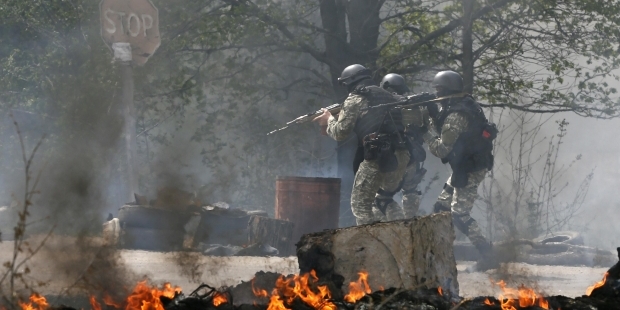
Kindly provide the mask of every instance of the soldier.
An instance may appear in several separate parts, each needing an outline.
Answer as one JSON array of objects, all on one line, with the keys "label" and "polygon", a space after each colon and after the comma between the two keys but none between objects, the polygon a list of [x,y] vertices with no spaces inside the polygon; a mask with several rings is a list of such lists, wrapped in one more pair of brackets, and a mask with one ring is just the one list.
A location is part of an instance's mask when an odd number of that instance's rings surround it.
[{"label": "soldier", "polygon": [[360,165],[356,170],[353,188],[351,196],[351,208],[358,225],[371,223],[380,219],[372,215],[374,206],[387,216],[388,220],[401,219],[405,216],[402,209],[389,195],[375,195],[379,191],[390,193],[397,191],[410,158],[405,141],[402,114],[399,109],[379,108],[371,110],[361,111],[365,107],[398,101],[400,98],[375,85],[371,77],[371,71],[360,65],[356,64],[345,68],[338,80],[341,85],[345,85],[349,93],[337,118],[331,115],[328,110],[324,109],[323,114],[313,119],[323,126],[327,126],[326,132],[329,136],[338,141],[342,141],[348,138],[354,132],[358,139],[358,152],[354,166]]},{"label": "soldier", "polygon": [[[410,218],[415,216],[419,209],[421,192],[416,189],[424,176],[427,170],[423,167],[423,163],[426,158],[426,153],[422,146],[423,142],[422,136],[423,134],[418,126],[410,125],[425,116],[422,114],[420,109],[403,109],[403,122],[405,125],[405,135],[408,139],[411,157],[406,169],[402,182],[402,206],[404,210],[405,218]],[[380,87],[402,96],[410,95],[410,91],[405,82],[404,78],[400,74],[390,73],[385,76],[380,83]]]},{"label": "soldier", "polygon": [[[498,133],[495,125],[488,122],[481,108],[471,95],[463,94],[463,81],[461,76],[453,71],[441,71],[434,77],[433,86],[436,90],[436,97],[450,96],[451,98],[440,101],[441,111],[436,115],[432,115],[432,124],[439,136],[427,131],[423,134],[423,138],[432,154],[442,159],[442,162],[450,164],[453,173],[444,186],[443,190],[434,206],[434,212],[451,211],[454,225],[467,236],[481,254],[482,260],[476,265],[479,270],[494,268],[497,264],[491,256],[491,245],[482,234],[478,224],[471,216],[470,212],[477,197],[477,190],[485,175],[493,167],[492,141]],[[429,128],[430,124],[426,123],[423,127]]]}]

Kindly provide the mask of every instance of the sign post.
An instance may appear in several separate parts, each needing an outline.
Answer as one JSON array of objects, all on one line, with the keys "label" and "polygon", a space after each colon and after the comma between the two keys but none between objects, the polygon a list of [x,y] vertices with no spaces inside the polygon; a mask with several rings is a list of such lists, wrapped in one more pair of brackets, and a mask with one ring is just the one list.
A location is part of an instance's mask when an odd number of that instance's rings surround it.
[{"label": "sign post", "polygon": [[125,119],[123,133],[125,144],[127,167],[126,171],[129,190],[128,196],[124,198],[133,201],[133,194],[138,191],[138,184],[135,162],[137,158],[135,108],[133,98],[134,94],[133,65],[144,65],[148,59],[160,45],[160,40],[158,12],[150,0],[101,0],[100,5],[101,37],[114,53],[114,59],[121,64],[122,95],[121,100],[123,114]]},{"label": "sign post", "polygon": [[144,65],[148,59],[157,49],[161,43],[159,29],[158,11],[150,0],[101,0],[100,7],[101,35],[105,43],[111,48],[114,43],[129,43],[131,46],[132,63],[136,65]]}]

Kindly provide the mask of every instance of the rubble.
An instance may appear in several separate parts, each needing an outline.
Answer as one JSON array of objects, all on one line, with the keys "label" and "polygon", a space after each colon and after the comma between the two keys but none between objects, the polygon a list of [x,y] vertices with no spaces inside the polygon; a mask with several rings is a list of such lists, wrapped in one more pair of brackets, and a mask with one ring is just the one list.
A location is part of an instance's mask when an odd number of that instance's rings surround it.
[{"label": "rubble", "polygon": [[224,246],[219,244],[208,244],[200,243],[199,249],[204,255],[213,256],[277,256],[279,253],[278,249],[274,248],[267,244],[258,243],[254,243],[246,247],[229,245]]},{"label": "rubble", "polygon": [[292,235],[293,223],[283,220],[271,219],[265,211],[259,210],[249,211],[232,208],[225,202],[219,202],[209,205],[205,205],[191,193],[171,187],[165,187],[158,190],[156,199],[150,200],[145,196],[134,194],[135,201],[121,207],[116,218],[111,217],[103,225],[103,237],[108,245],[116,245],[122,248],[162,251],[174,251],[191,248],[202,251],[205,255],[223,256],[246,255],[264,256],[269,255],[291,255],[294,251]]},{"label": "rubble", "polygon": [[270,245],[278,249],[281,255],[284,256],[294,255],[294,251],[293,232],[294,224],[291,222],[283,220],[269,218],[265,216],[251,215],[248,224],[248,240],[249,244],[265,244]]},{"label": "rubble", "polygon": [[[493,251],[495,256],[502,262],[522,262],[530,264],[541,265],[582,266],[607,266],[614,263],[615,259],[615,254],[609,251],[595,248],[583,245],[583,240],[576,232],[563,232],[563,234],[546,238],[536,238],[532,240],[526,239],[518,239],[502,241],[493,243]],[[475,261],[480,259],[479,251],[469,242],[461,242],[457,241],[454,245],[455,258],[459,261]],[[571,239],[566,237],[571,235]]]}]

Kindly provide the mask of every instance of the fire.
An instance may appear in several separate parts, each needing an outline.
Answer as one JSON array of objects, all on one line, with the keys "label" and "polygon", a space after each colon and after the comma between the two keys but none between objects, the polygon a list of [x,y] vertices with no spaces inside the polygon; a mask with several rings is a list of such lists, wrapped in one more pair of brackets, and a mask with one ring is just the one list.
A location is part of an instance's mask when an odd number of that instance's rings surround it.
[{"label": "fire", "polygon": [[344,298],[346,302],[354,303],[360,299],[367,294],[371,293],[370,287],[367,281],[368,273],[364,271],[358,273],[359,277],[356,282],[350,282],[349,287],[349,293]]},{"label": "fire", "polygon": [[162,290],[160,290],[156,287],[149,287],[145,281],[141,281],[135,286],[132,293],[126,298],[127,305],[124,310],[165,310],[160,300],[161,295],[162,296],[170,298],[174,298],[176,293],[180,293],[181,289],[177,287],[173,288],[169,283],[165,283]]},{"label": "fire", "polygon": [[100,303],[98,303],[95,297],[91,295],[89,299],[89,300],[92,310],[101,310],[101,306]]},{"label": "fire", "polygon": [[[103,303],[111,308],[129,310],[165,310],[159,297],[163,296],[171,299],[175,297],[177,293],[181,293],[181,288],[177,287],[172,287],[170,283],[165,283],[160,290],[156,286],[152,287],[148,286],[146,281],[138,282],[126,299],[124,303],[116,302],[107,293],[103,298]],[[101,306],[94,296],[90,296],[90,303],[93,310],[102,310]]]},{"label": "fire", "polygon": [[590,296],[593,291],[598,288],[603,286],[605,284],[607,276],[608,276],[608,272],[607,271],[604,275],[602,280],[587,288],[586,293],[587,296]]},{"label": "fire", "polygon": [[29,303],[21,302],[20,300],[19,304],[22,310],[43,310],[47,309],[49,305],[46,300],[46,298],[42,296],[37,293],[33,293],[29,298],[30,302]]},{"label": "fire", "polygon": [[103,300],[104,304],[105,304],[108,306],[119,309],[122,308],[122,305],[118,303],[117,303],[113,300],[111,296],[106,294],[105,296],[104,294]]},{"label": "fire", "polygon": [[517,289],[510,288],[506,288],[505,282],[503,280],[496,284],[498,284],[502,290],[503,293],[499,295],[498,299],[501,305],[501,310],[516,310],[517,305],[522,308],[538,305],[541,308],[545,309],[549,309],[547,301],[541,296],[536,294],[534,290],[526,287],[522,285]]},{"label": "fire", "polygon": [[[312,288],[318,280],[315,272],[311,271],[309,274],[305,274],[301,276],[295,275],[291,278],[286,278],[282,275],[276,280],[275,287],[271,294],[268,310],[283,310],[287,309],[286,304],[291,305],[295,299],[300,299],[306,304],[317,310],[337,310],[336,305],[329,301],[331,294],[327,286],[316,286],[317,293]],[[254,288],[254,284],[252,281],[252,289],[255,295],[261,297],[267,297],[267,291]]]},{"label": "fire", "polygon": [[254,295],[258,297],[269,297],[269,295],[267,291],[263,289],[257,289],[254,284],[255,279],[253,278],[251,281],[251,287]]},{"label": "fire", "polygon": [[440,286],[437,288],[439,295],[443,296],[443,291],[441,286]]},{"label": "fire", "polygon": [[487,298],[484,300],[484,304],[487,305],[492,306],[495,304],[492,302]]},{"label": "fire", "polygon": [[[224,303],[227,303],[228,301],[227,297],[223,294],[218,292],[216,292],[213,298],[213,305],[217,307],[218,306]],[[95,310],[94,308],[93,310]]]}]

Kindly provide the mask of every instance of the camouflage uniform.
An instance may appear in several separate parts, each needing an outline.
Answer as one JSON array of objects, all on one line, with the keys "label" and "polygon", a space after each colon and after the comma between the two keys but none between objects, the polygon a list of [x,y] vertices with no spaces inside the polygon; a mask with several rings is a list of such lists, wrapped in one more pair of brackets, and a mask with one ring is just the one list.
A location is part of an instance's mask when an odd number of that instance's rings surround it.
[{"label": "camouflage uniform", "polygon": [[[421,162],[411,160],[406,168],[402,183],[402,202],[405,218],[411,218],[417,215],[420,203],[420,192],[416,189],[421,181],[421,176],[418,174],[422,172]],[[403,123],[409,126],[415,126],[415,124],[422,123],[424,118],[428,117],[425,109],[414,108],[416,109],[403,109]],[[413,137],[409,137],[411,143],[419,143],[414,141]]]},{"label": "camouflage uniform", "polygon": [[[466,235],[481,253],[486,253],[491,246],[483,236],[477,222],[471,217],[470,213],[477,196],[477,190],[479,185],[484,179],[487,169],[481,169],[467,174],[468,178],[467,184],[463,187],[457,188],[451,185],[452,175],[447,182],[435,205],[435,211],[446,211],[451,210],[455,226]],[[428,146],[430,152],[434,155],[440,158],[446,158],[452,150],[460,135],[465,133],[468,129],[469,123],[469,117],[463,112],[453,112],[447,116],[440,130],[440,138],[429,132],[425,133],[423,137]]]},{"label": "camouflage uniform", "polygon": [[[352,194],[351,195],[351,208],[358,225],[366,224],[381,220],[382,216],[381,211],[373,210],[375,203],[375,198],[381,198],[377,192],[381,189],[388,192],[392,192],[397,190],[404,173],[406,165],[409,161],[409,154],[407,150],[396,150],[395,154],[398,161],[398,167],[394,172],[384,173],[379,171],[377,160],[364,160],[361,164],[355,176]],[[329,118],[327,130],[327,134],[337,141],[342,141],[348,138],[353,132],[357,121],[361,114],[360,108],[368,106],[368,100],[364,97],[354,93],[351,93],[344,103],[337,119],[333,116]],[[388,204],[386,211],[387,219],[391,220],[404,218],[402,207],[394,202]]]}]

